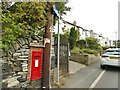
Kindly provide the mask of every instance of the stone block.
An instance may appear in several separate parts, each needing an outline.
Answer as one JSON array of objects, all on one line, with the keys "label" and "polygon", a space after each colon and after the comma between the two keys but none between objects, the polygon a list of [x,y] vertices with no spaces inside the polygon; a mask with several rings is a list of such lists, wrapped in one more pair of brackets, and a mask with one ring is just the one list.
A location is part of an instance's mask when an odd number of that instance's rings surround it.
[{"label": "stone block", "polygon": [[29,53],[28,52],[24,52],[24,55],[28,55]]},{"label": "stone block", "polygon": [[19,56],[19,58],[28,58],[28,56]]},{"label": "stone block", "polygon": [[27,67],[29,65],[27,64],[22,64],[22,67]]},{"label": "stone block", "polygon": [[22,47],[28,47],[28,45],[26,44]]},{"label": "stone block", "polygon": [[28,61],[28,59],[17,58],[19,59],[16,60],[24,61]]},{"label": "stone block", "polygon": [[25,72],[18,72],[18,75],[21,75]]},{"label": "stone block", "polygon": [[19,84],[19,81],[15,80],[17,81],[14,81],[8,84],[7,87],[10,87],[8,88],[15,86]]},{"label": "stone block", "polygon": [[19,76],[15,77],[17,76],[10,78],[7,79],[7,82],[8,84],[17,80],[18,77],[21,77]]},{"label": "stone block", "polygon": [[29,68],[26,67],[22,68],[22,71],[28,71],[28,69]]},{"label": "stone block", "polygon": [[14,57],[17,56],[21,55],[21,53],[14,53],[13,55]]}]

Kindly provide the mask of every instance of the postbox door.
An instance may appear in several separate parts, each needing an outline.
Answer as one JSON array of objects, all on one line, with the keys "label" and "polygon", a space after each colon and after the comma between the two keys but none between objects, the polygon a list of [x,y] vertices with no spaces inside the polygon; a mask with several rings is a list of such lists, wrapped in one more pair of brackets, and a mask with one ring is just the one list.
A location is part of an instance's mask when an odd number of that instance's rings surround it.
[{"label": "postbox door", "polygon": [[31,80],[36,80],[41,78],[42,66],[42,52],[40,51],[32,51],[32,63],[31,76]]}]

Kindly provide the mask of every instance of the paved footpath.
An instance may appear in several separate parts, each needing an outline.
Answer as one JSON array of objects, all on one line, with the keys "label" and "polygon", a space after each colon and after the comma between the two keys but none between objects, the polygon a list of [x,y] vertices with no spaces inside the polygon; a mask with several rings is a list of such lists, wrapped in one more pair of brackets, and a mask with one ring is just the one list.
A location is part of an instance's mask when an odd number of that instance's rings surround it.
[{"label": "paved footpath", "polygon": [[87,66],[73,61],[69,61],[69,72],[70,74],[74,74],[80,70],[86,67]]},{"label": "paved footpath", "polygon": [[90,65],[91,66],[88,66],[80,65],[85,68],[83,68],[79,67],[79,64],[74,62],[69,62],[73,64],[70,65],[70,73],[73,75],[71,75],[65,79],[65,81],[64,85],[59,88],[89,88],[91,85],[96,79],[102,71],[102,69],[101,71],[99,64],[100,66],[100,62],[98,62],[100,61],[96,62]]}]

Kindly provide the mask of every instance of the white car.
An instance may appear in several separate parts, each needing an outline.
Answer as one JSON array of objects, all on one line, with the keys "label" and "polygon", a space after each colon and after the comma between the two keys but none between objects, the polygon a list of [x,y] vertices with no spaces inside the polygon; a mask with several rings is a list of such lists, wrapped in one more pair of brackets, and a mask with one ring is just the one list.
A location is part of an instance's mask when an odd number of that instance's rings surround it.
[{"label": "white car", "polygon": [[107,49],[101,57],[101,65],[100,65],[102,69],[105,69],[106,66],[115,66],[120,67],[120,48],[110,48],[108,49]]}]

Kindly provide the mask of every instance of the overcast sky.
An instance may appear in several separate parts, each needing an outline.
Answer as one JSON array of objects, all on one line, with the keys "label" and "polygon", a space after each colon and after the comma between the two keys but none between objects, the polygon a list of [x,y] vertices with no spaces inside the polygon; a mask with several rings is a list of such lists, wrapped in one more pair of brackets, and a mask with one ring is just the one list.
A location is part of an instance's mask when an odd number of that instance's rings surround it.
[{"label": "overcast sky", "polygon": [[115,39],[115,33],[113,32],[118,31],[118,3],[120,0],[69,0],[69,3],[66,5],[69,6],[72,8],[70,12],[69,13],[68,11],[66,16],[64,16],[64,19],[70,22],[73,22],[75,19],[77,23],[77,25],[81,26],[86,29],[88,30],[92,30],[97,33],[100,34],[101,34],[105,37],[108,37],[110,39]]}]

